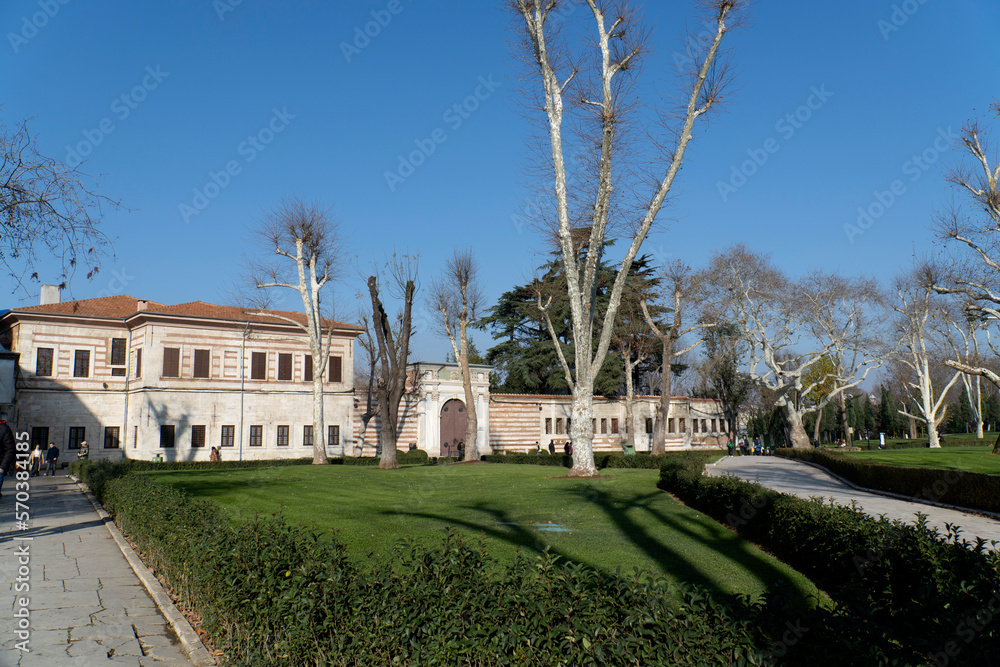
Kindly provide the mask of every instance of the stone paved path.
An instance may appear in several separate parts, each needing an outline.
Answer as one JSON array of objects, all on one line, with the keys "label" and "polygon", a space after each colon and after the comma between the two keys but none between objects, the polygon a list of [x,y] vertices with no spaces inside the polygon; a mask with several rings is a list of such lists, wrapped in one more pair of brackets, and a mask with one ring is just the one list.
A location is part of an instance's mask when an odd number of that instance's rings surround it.
[{"label": "stone paved path", "polygon": [[[121,552],[100,515],[74,481],[64,475],[30,478],[28,530],[20,530],[15,520],[15,480],[5,479],[0,507],[0,651],[0,667],[45,666],[49,667],[118,665],[171,667],[192,664],[173,632]],[[28,598],[28,653],[18,649],[18,612],[22,610],[21,597]],[[18,550],[29,550],[27,582],[19,573]],[[27,592],[15,592],[26,582],[30,588]]]},{"label": "stone paved path", "polygon": [[945,533],[945,522],[962,527],[961,537],[973,543],[978,535],[987,540],[1000,540],[1000,522],[973,514],[920,503],[904,501],[889,497],[857,490],[819,469],[804,463],[778,457],[736,456],[722,458],[716,466],[708,468],[708,475],[731,474],[775,490],[804,498],[819,496],[827,500],[831,498],[838,504],[848,506],[855,500],[862,510],[873,516],[883,515],[913,524],[917,511],[928,515],[928,523]]}]

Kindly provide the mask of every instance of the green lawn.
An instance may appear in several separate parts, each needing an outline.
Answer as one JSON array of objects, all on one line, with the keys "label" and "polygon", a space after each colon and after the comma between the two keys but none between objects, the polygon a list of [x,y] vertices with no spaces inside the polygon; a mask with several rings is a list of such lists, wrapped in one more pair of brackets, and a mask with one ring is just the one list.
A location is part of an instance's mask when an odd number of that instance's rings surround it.
[{"label": "green lawn", "polygon": [[1000,456],[990,454],[992,445],[977,447],[948,448],[932,449],[910,449],[852,452],[845,454],[883,464],[900,466],[929,468],[993,474],[1000,474]]},{"label": "green lawn", "polygon": [[351,555],[361,563],[370,553],[384,553],[406,535],[426,543],[439,543],[444,528],[451,525],[477,540],[481,535],[487,552],[503,561],[511,561],[516,553],[549,550],[571,560],[604,569],[632,572],[634,568],[728,592],[759,594],[778,580],[789,581],[802,597],[817,595],[815,585],[796,571],[750,545],[707,517],[679,503],[656,488],[657,470],[608,470],[600,480],[563,479],[564,469],[523,465],[485,465],[415,466],[393,471],[347,466],[293,466],[258,469],[148,473],[200,497],[212,498],[235,516],[281,512],[290,521],[336,531]]}]

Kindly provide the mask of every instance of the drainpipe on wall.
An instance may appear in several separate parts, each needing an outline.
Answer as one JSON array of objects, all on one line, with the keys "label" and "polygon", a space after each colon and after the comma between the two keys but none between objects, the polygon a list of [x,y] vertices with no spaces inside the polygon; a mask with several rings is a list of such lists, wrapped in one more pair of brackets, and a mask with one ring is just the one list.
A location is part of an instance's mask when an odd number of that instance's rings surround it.
[{"label": "drainpipe on wall", "polygon": [[245,365],[245,344],[246,338],[251,321],[247,321],[243,334],[241,347],[240,366],[240,407],[239,430],[239,460],[242,461],[243,449],[244,406]]},{"label": "drainpipe on wall", "polygon": [[130,327],[128,330],[128,339],[126,357],[126,372],[124,388],[123,392],[124,396],[124,413],[122,431],[122,435],[120,438],[119,445],[122,449],[122,458],[128,458],[127,448],[128,432],[129,384],[131,378],[132,342],[132,331]]}]

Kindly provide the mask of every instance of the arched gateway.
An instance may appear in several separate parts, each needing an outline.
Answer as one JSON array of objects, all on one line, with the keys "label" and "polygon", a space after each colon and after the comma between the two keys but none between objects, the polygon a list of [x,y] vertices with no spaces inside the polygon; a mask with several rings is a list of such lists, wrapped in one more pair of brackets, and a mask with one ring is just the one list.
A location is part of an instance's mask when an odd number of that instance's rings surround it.
[{"label": "arched gateway", "polygon": [[459,444],[464,442],[467,425],[467,419],[466,408],[463,402],[457,399],[450,399],[442,407],[440,417],[440,457],[460,457]]}]

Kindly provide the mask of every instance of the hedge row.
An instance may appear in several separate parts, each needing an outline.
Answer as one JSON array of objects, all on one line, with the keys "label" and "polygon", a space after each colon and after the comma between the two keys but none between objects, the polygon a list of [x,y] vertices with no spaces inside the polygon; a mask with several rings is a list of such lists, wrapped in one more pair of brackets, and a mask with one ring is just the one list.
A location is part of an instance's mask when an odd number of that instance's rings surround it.
[{"label": "hedge row", "polygon": [[426,549],[409,543],[374,561],[363,571],[348,560],[345,546],[331,537],[286,524],[279,516],[233,524],[213,502],[195,500],[144,475],[131,474],[107,481],[102,490],[105,506],[146,557],[151,568],[167,579],[177,594],[201,615],[203,626],[232,665],[598,665],[770,665],[775,642],[767,638],[788,630],[774,623],[764,607],[721,600],[695,588],[670,586],[648,577],[624,577],[562,562],[549,554],[503,566],[490,561],[483,553],[447,531],[440,549]]},{"label": "hedge row", "polygon": [[706,458],[692,455],[675,457],[662,466],[660,487],[677,495],[685,503],[713,517],[810,577],[819,587],[827,592],[851,622],[844,635],[868,643],[876,662],[857,662],[846,658],[843,664],[992,664],[1000,647],[1000,556],[980,543],[973,545],[960,540],[954,533],[944,537],[921,521],[915,526],[871,517],[853,509],[799,499],[732,477],[706,477],[702,474]]},{"label": "hedge row", "polygon": [[1000,475],[993,475],[960,471],[894,466],[877,463],[839,453],[816,450],[783,449],[778,451],[779,456],[815,463],[854,483],[867,488],[880,490],[921,499],[991,512],[1000,512]]},{"label": "hedge row", "polygon": [[[633,455],[626,455],[619,453],[594,453],[595,466],[599,469],[612,468],[659,469],[661,464],[677,453],[672,453],[655,456],[644,453],[637,453]],[[492,463],[517,464],[549,466],[560,466],[568,468],[572,467],[572,457],[564,454],[550,455],[546,452],[545,454],[515,454],[483,455],[481,460]]]}]

